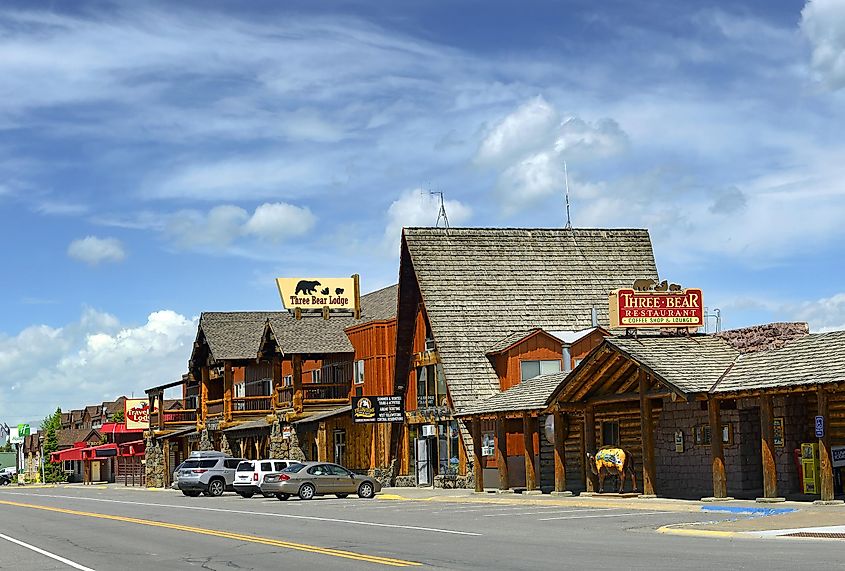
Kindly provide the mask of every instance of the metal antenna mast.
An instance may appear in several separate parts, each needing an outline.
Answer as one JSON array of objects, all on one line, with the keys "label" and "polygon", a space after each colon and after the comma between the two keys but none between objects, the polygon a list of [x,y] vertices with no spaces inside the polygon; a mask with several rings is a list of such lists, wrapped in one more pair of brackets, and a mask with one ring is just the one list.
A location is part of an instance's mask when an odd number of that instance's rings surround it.
[{"label": "metal antenna mast", "polygon": [[444,195],[443,192],[437,191],[429,191],[429,195],[439,195],[440,201],[440,205],[436,222],[435,227],[439,227],[441,219],[444,221],[444,225],[447,230],[449,227],[449,223],[445,207]]},{"label": "metal antenna mast", "polygon": [[568,181],[568,173],[566,161],[563,161],[565,173],[565,194],[566,216],[566,229],[572,229],[571,219],[570,214],[569,186]]}]

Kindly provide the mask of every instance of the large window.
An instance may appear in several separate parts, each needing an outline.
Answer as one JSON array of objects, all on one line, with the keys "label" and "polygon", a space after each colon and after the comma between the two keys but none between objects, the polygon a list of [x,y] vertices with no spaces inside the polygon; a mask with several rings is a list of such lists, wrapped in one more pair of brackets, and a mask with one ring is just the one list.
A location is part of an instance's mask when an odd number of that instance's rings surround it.
[{"label": "large window", "polygon": [[601,423],[602,439],[602,446],[620,446],[620,440],[619,423],[616,421],[605,421]]},{"label": "large window", "polygon": [[428,365],[416,368],[417,384],[417,404],[419,408],[443,406],[447,406],[447,392],[445,378],[439,365]]},{"label": "large window", "polygon": [[354,363],[354,383],[358,385],[364,384],[364,360],[359,360]]},{"label": "large window", "polygon": [[458,423],[454,421],[443,422],[438,424],[438,473],[442,474],[457,473],[459,462],[459,444],[460,446]]},{"label": "large window", "polygon": [[542,375],[561,372],[561,360],[528,360],[526,361],[521,361],[521,379],[522,381]]}]

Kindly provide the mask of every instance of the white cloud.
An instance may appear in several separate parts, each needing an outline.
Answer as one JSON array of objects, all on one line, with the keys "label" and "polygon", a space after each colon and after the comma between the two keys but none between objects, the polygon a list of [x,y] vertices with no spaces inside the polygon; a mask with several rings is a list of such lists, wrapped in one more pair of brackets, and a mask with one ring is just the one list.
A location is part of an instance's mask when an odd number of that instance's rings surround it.
[{"label": "white cloud", "polygon": [[308,208],[296,206],[284,203],[266,203],[259,206],[247,222],[244,228],[245,232],[272,241],[279,241],[289,237],[303,235],[314,227],[316,218]]},{"label": "white cloud", "polygon": [[[438,221],[438,215],[440,208],[440,195],[432,195],[429,191],[420,189],[413,189],[402,193],[398,199],[392,202],[388,209],[383,244],[384,248],[392,255],[398,255],[399,241],[403,227],[421,226],[434,226]],[[471,208],[460,201],[454,200],[443,200],[450,226],[459,226],[467,222],[472,214]]]},{"label": "white cloud", "polygon": [[801,30],[809,41],[812,47],[811,65],[819,80],[830,88],[835,90],[845,87],[845,4],[839,0],[812,0],[807,2],[802,11]]},{"label": "white cloud", "polygon": [[845,330],[845,293],[839,293],[830,297],[802,303],[796,307],[792,308],[791,314],[795,315],[798,319],[809,322],[812,332],[824,332],[838,330]]},{"label": "white cloud", "polygon": [[123,260],[126,256],[125,251],[120,241],[114,238],[100,238],[93,236],[88,236],[84,238],[75,240],[70,243],[67,252],[70,257],[86,263],[93,266],[103,262],[118,262]]},{"label": "white cloud", "polygon": [[145,388],[177,379],[185,371],[196,329],[196,321],[169,310],[156,311],[148,316],[146,323],[134,326],[122,324],[112,315],[88,308],[78,321],[58,328],[41,325],[30,326],[11,338],[0,336],[0,374],[10,382],[0,383],[0,410],[4,410],[5,422],[42,418],[59,406],[64,409],[76,408],[129,394],[142,395]]},{"label": "white cloud", "polygon": [[167,216],[163,230],[165,235],[180,248],[191,249],[225,248],[246,237],[251,237],[270,242],[277,242],[291,237],[303,235],[313,227],[317,217],[306,207],[301,207],[281,202],[260,204],[252,214],[240,207],[232,205],[219,205],[206,212],[194,210],[185,210]]},{"label": "white cloud", "polygon": [[565,186],[563,160],[585,164],[623,152],[628,147],[628,137],[615,120],[605,118],[592,123],[574,115],[563,120],[557,110],[542,97],[538,96],[521,105],[492,128],[482,141],[475,158],[475,163],[499,173],[495,190],[507,216],[531,207],[539,200],[562,191]]}]

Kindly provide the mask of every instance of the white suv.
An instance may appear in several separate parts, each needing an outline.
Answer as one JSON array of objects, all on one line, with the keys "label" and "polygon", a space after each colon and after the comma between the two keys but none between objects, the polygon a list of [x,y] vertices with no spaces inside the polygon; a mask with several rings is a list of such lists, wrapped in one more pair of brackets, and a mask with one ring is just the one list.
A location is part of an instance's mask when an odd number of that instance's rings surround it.
[{"label": "white suv", "polygon": [[[237,466],[233,485],[235,492],[245,498],[250,498],[257,493],[261,493],[260,487],[263,482],[266,475],[272,473],[277,473],[294,464],[300,464],[298,462],[290,460],[270,459],[264,460],[243,460]],[[272,495],[264,496],[266,497],[272,497]]]}]

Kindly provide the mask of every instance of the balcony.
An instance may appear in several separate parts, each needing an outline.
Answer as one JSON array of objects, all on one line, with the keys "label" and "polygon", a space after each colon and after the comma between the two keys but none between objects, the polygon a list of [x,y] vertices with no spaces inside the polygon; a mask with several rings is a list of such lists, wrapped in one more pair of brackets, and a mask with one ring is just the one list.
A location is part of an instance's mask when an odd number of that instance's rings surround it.
[{"label": "balcony", "polygon": [[273,397],[270,395],[258,395],[254,396],[238,397],[232,399],[232,414],[236,416],[241,416],[261,414],[268,414],[272,412],[273,408]]},{"label": "balcony", "polygon": [[224,410],[224,403],[223,399],[217,399],[215,400],[210,400],[206,401],[207,407],[207,417],[223,416]]},{"label": "balcony", "polygon": [[333,383],[303,383],[302,387],[303,397],[304,404],[345,404],[349,399],[349,394],[351,387],[351,380],[347,382]]},{"label": "balcony", "polygon": [[168,428],[192,425],[196,422],[197,414],[197,409],[177,409],[173,410],[165,411],[163,417],[163,424],[160,425],[159,412],[155,412],[150,415],[150,426],[160,428]]}]

